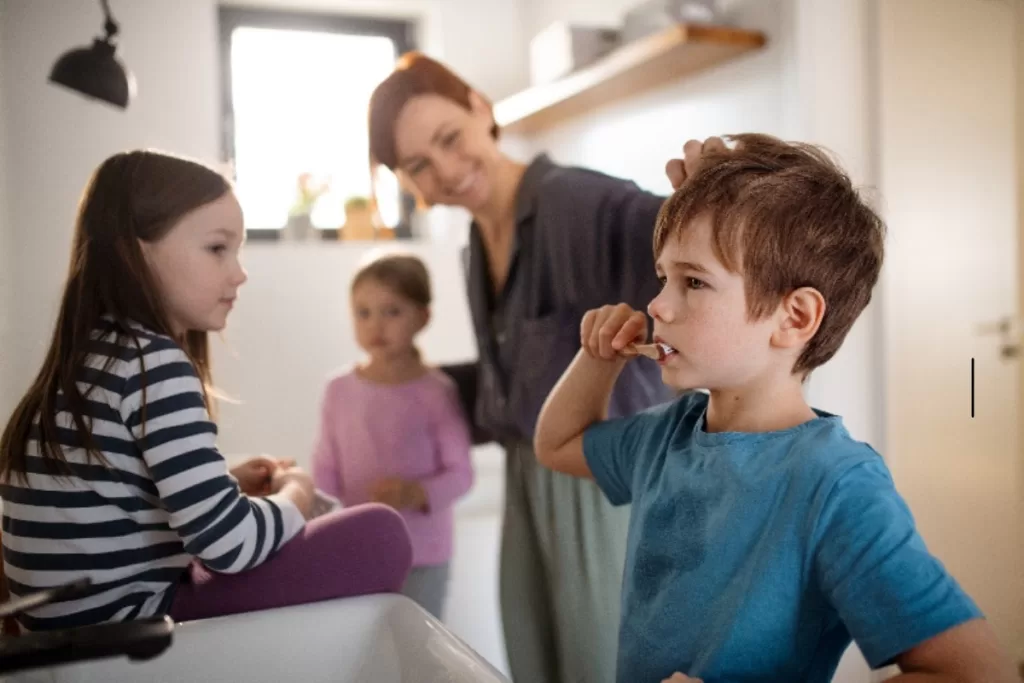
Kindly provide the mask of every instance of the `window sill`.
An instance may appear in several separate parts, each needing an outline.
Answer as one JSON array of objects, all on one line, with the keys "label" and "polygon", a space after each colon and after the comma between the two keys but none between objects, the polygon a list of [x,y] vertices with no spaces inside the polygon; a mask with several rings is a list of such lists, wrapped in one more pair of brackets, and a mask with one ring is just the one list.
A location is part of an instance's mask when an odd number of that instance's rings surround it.
[{"label": "window sill", "polygon": [[314,229],[306,238],[294,238],[285,227],[281,229],[246,229],[246,241],[253,243],[267,243],[277,242],[298,244],[303,243],[337,243],[360,244],[364,245],[371,244],[419,242],[427,241],[418,237],[397,237],[389,239],[347,240],[339,238],[339,229]]}]

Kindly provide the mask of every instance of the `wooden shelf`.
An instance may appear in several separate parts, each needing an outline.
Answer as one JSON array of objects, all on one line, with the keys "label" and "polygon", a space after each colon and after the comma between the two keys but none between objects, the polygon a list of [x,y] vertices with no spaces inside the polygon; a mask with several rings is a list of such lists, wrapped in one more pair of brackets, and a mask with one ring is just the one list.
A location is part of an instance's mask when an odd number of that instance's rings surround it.
[{"label": "wooden shelf", "polygon": [[702,70],[759,49],[765,45],[767,37],[761,32],[716,26],[681,24],[662,32],[648,36],[618,48],[597,62],[558,81],[533,87],[498,102],[494,108],[496,121],[507,132],[521,134],[536,133],[608,104],[621,101]]}]

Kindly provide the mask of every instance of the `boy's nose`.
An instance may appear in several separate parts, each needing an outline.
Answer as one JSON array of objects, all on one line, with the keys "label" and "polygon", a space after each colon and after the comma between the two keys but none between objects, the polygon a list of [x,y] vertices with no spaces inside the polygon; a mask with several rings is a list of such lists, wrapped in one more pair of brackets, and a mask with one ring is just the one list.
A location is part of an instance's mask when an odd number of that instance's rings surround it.
[{"label": "boy's nose", "polygon": [[647,312],[650,317],[656,320],[667,323],[673,322],[673,317],[671,310],[662,299],[661,294],[652,299],[647,308]]}]

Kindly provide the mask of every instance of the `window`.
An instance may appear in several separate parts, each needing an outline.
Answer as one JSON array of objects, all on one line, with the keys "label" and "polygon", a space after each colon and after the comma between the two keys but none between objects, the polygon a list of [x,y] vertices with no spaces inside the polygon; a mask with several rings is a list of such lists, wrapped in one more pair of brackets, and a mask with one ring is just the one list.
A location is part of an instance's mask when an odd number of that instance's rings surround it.
[{"label": "window", "polygon": [[[251,237],[276,237],[286,232],[337,238],[339,229],[346,225],[346,206],[353,211],[375,195],[381,223],[400,237],[407,236],[412,200],[402,195],[395,177],[387,169],[371,180],[368,157],[367,110],[372,89],[391,72],[398,56],[411,48],[409,23],[333,15],[275,12],[222,7],[220,11],[224,92],[224,153],[235,174],[236,187]],[[365,231],[350,233],[357,239],[366,238]],[[348,239],[351,221],[344,232]]]}]

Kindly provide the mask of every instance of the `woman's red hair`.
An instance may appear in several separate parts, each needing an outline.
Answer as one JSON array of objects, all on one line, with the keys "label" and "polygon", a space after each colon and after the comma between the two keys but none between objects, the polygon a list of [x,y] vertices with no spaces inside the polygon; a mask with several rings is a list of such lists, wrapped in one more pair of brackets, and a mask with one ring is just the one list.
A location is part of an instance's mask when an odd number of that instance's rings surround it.
[{"label": "woman's red hair", "polygon": [[[422,95],[437,95],[450,100],[467,110],[471,109],[470,93],[474,91],[466,82],[447,67],[419,52],[409,52],[400,58],[394,71],[376,87],[370,99],[368,122],[371,167],[382,164],[392,171],[396,170],[398,162],[395,140],[395,124],[402,110],[409,100]],[[496,123],[492,129],[492,135],[496,140],[500,132]]]}]

